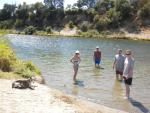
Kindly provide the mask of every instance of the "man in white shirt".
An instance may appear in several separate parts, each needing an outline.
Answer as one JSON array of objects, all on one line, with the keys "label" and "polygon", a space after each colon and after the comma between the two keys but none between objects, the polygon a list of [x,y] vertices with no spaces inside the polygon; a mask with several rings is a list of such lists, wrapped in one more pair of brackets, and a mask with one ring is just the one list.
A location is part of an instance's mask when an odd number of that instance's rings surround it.
[{"label": "man in white shirt", "polygon": [[116,52],[119,52],[115,55],[115,59],[113,65],[113,70],[115,68],[116,73],[116,77],[119,81],[119,76],[120,74],[120,79],[123,80],[123,74],[124,66],[124,62],[125,58],[123,54],[122,56],[122,50],[121,49],[117,49],[119,50]]},{"label": "man in white shirt", "polygon": [[126,58],[124,63],[124,67],[123,76],[126,88],[126,98],[129,98],[130,94],[130,85],[132,85],[133,70],[134,66],[134,59],[131,55],[131,51],[130,50],[126,50]]}]

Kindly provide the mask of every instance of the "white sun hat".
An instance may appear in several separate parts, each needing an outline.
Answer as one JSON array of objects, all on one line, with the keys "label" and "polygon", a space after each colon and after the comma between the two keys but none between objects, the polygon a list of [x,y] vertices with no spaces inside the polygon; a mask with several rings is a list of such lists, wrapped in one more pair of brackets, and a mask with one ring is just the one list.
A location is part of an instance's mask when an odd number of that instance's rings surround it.
[{"label": "white sun hat", "polygon": [[77,54],[81,53],[77,50],[75,52],[76,54],[79,53]]},{"label": "white sun hat", "polygon": [[96,48],[99,48],[99,46],[96,46]]}]

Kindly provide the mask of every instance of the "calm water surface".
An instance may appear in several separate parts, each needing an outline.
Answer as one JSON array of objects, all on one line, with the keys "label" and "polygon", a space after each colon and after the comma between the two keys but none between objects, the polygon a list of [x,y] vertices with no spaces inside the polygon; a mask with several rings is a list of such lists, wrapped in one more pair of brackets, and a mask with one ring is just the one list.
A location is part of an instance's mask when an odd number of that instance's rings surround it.
[{"label": "calm water surface", "polygon": [[[149,113],[150,107],[150,42],[139,41],[123,40],[116,40],[79,38],[70,38],[60,37],[62,38],[53,37],[49,38],[49,37],[34,36],[12,35],[6,35],[10,41],[11,45],[18,56],[19,57],[26,60],[31,60],[40,68],[48,86],[56,88],[62,91],[79,97],[88,100],[105,105],[111,107],[127,111],[131,113]],[[125,91],[123,81],[122,83],[115,80],[115,73],[112,68],[115,53],[118,48],[122,48],[123,50],[128,49],[132,49],[135,60],[135,66],[133,84],[131,88],[131,95],[132,99],[129,101],[123,99]],[[80,85],[73,85],[72,79],[73,73],[72,65],[69,60],[77,49],[81,52],[81,60],[79,71],[77,77],[80,81]],[[93,64],[92,57],[93,51],[97,45],[101,48],[102,54],[102,64],[101,64],[104,69],[95,69]]]}]

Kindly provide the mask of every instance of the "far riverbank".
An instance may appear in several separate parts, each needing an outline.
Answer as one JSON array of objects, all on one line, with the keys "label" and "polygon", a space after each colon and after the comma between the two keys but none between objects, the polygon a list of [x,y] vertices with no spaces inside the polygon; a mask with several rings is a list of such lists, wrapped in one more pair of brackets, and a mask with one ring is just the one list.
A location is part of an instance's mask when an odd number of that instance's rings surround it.
[{"label": "far riverbank", "polygon": [[[66,28],[63,29],[59,31],[56,31],[56,30],[51,33],[48,33],[44,31],[37,31],[32,35],[48,36],[58,36],[73,37],[81,37],[96,38],[100,38],[115,39],[121,39],[136,40],[141,40],[150,41],[150,28],[142,29],[141,30],[139,33],[130,33],[125,30],[124,29],[118,32],[109,32],[111,31],[107,32],[108,31],[104,32],[98,34],[92,31],[86,32],[80,32],[75,28],[72,29]],[[0,35],[11,34],[23,34],[24,36],[24,32],[13,30],[0,30]]]}]

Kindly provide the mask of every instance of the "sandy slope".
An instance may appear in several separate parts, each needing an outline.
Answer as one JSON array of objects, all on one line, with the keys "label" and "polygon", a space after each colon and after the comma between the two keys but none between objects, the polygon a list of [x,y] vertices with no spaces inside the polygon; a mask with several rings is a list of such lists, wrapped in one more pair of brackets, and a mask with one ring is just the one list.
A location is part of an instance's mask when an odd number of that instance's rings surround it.
[{"label": "sandy slope", "polygon": [[72,36],[77,34],[77,29],[75,28],[71,29],[67,28],[64,28],[64,29],[60,31],[60,35],[68,36]]},{"label": "sandy slope", "polygon": [[80,100],[74,97],[70,96],[67,95],[57,90],[49,88],[47,86],[36,83],[34,84],[38,87],[35,88],[35,90],[25,89],[22,90],[18,89],[13,89],[12,90],[11,85],[13,81],[14,80],[10,80],[0,79],[0,113],[125,113],[125,112],[113,109],[103,106],[99,105],[86,101]]},{"label": "sandy slope", "polygon": [[[118,32],[113,32],[109,35],[106,35],[107,38],[115,38],[113,39],[118,38],[125,38],[135,40],[150,40],[150,28],[149,27],[147,28],[141,28],[141,32],[137,33],[130,33],[125,30],[126,29],[122,29],[120,30],[124,33],[122,34],[121,34]],[[60,31],[59,35],[68,36],[76,36],[77,34],[77,30],[75,27],[74,29],[64,28],[64,29]]]}]

